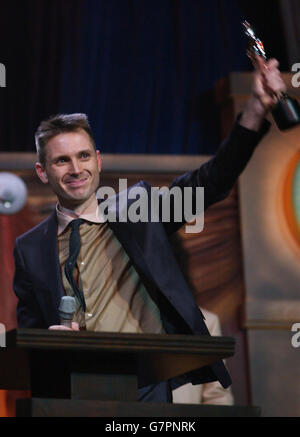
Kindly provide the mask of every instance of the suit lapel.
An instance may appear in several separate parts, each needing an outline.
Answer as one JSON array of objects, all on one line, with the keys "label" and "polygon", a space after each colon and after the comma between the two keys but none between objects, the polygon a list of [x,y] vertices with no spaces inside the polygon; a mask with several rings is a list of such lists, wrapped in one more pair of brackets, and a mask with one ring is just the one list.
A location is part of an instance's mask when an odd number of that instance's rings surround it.
[{"label": "suit lapel", "polygon": [[58,255],[57,236],[57,221],[56,212],[54,211],[45,224],[43,231],[43,238],[41,242],[40,256],[40,260],[39,260],[43,267],[41,271],[43,272],[43,282],[47,291],[48,302],[51,306],[51,312],[58,321],[58,308],[61,297],[65,294],[63,288]]}]

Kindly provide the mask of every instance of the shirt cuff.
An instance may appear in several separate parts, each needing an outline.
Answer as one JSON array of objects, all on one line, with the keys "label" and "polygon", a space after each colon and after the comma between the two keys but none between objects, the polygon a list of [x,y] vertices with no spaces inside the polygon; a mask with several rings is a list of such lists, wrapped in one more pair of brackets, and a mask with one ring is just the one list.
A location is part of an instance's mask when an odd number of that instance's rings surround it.
[{"label": "shirt cuff", "polygon": [[259,142],[269,131],[272,124],[266,119],[264,119],[261,128],[257,131],[252,130],[245,127],[239,124],[240,119],[243,113],[239,113],[236,120],[234,127],[241,136],[245,136],[244,135],[248,136],[249,140],[255,142]]}]

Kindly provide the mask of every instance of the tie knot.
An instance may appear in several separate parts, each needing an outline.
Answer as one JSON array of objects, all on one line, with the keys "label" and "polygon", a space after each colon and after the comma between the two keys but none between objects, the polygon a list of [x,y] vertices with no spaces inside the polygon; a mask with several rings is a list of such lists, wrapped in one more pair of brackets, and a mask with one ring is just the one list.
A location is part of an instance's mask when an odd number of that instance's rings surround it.
[{"label": "tie knot", "polygon": [[72,231],[78,230],[80,226],[84,221],[83,219],[79,218],[78,219],[72,220],[69,225]]}]

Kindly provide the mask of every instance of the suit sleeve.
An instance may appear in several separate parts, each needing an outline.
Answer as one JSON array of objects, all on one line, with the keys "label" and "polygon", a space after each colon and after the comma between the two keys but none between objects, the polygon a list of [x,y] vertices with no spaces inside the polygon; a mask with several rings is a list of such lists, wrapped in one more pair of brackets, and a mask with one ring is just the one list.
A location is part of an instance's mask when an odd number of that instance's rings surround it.
[{"label": "suit sleeve", "polygon": [[13,286],[16,296],[18,297],[17,312],[18,328],[44,328],[44,324],[40,314],[41,314],[40,308],[33,292],[33,288],[26,272],[25,266],[18,240],[16,240],[14,249],[15,269],[13,282]]},{"label": "suit sleeve", "polygon": [[175,187],[179,187],[182,193],[182,212],[181,210],[182,221],[178,221],[174,220],[175,208],[173,199],[171,196],[171,208],[172,214],[170,222],[164,222],[165,229],[169,235],[176,231],[186,222],[184,218],[185,216],[183,209],[184,205],[184,187],[191,187],[192,191],[192,199],[193,211],[195,211],[196,199],[199,194],[196,189],[198,187],[204,187],[204,210],[213,204],[226,198],[237,179],[246,166],[259,142],[268,131],[270,127],[270,123],[265,120],[262,127],[259,132],[252,131],[240,125],[236,122],[230,134],[220,147],[216,154],[199,168],[193,171],[184,174],[173,181],[170,186],[170,190]]}]

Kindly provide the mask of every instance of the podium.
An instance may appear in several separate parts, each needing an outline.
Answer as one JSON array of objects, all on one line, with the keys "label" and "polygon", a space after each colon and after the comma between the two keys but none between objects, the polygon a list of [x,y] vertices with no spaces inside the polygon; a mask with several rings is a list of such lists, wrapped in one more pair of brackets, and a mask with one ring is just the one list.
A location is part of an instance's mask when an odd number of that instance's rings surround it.
[{"label": "podium", "polygon": [[0,389],[31,390],[32,399],[17,400],[17,416],[47,416],[56,417],[60,416],[147,417],[174,417],[178,416],[195,417],[203,415],[220,415],[251,416],[259,414],[257,409],[244,407],[223,407],[194,405],[145,403],[137,401],[138,387],[144,386],[171,378],[213,363],[233,355],[234,351],[234,340],[229,337],[217,337],[186,335],[110,333],[79,331],[80,332],[30,329],[18,329],[7,333],[6,348],[0,349]]}]

